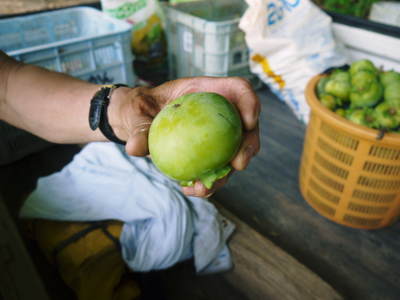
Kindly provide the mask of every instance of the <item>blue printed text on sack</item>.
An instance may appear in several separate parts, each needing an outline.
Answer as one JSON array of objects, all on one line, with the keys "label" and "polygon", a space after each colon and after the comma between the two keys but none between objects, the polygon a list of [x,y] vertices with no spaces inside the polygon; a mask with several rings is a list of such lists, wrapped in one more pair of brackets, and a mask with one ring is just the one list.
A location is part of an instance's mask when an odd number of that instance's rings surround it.
[{"label": "blue printed text on sack", "polygon": [[271,26],[277,23],[283,19],[284,17],[285,11],[290,12],[296,7],[300,4],[301,0],[278,0],[278,3],[274,2],[269,3],[267,6],[267,25]]}]

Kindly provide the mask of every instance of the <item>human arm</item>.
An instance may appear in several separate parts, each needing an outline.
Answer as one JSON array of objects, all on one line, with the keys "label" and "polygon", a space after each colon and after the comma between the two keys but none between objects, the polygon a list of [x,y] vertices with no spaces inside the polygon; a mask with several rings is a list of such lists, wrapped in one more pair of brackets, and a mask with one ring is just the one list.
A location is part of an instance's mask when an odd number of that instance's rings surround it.
[{"label": "human arm", "polygon": [[[0,52],[0,119],[50,141],[58,143],[85,143],[95,141],[107,141],[99,130],[93,131],[89,128],[88,119],[90,100],[100,86],[76,79],[64,74],[49,71],[35,66],[19,63]],[[250,85],[246,80],[232,77],[228,78],[194,77],[171,81],[154,88],[143,87],[131,88],[118,87],[113,94],[108,110],[108,116],[110,124],[118,138],[127,142],[126,150],[129,155],[143,156],[148,154],[147,135],[152,120],[165,104],[182,95],[193,92],[206,91],[219,93],[235,104],[241,115],[245,130],[244,137],[240,150],[232,162],[233,169],[243,170],[259,149],[258,118],[260,111],[260,104]],[[194,187],[186,187],[182,189],[187,195],[202,196],[209,194],[225,183],[226,179],[222,179],[215,184],[212,190],[208,190],[201,184],[197,182]]]},{"label": "human arm", "polygon": [[99,86],[79,80],[64,74],[49,71],[39,67],[17,62],[0,51],[0,119],[19,128],[23,129],[52,142],[59,143],[80,143],[106,140],[99,130],[91,131],[88,125],[88,115],[90,99],[99,88]]}]

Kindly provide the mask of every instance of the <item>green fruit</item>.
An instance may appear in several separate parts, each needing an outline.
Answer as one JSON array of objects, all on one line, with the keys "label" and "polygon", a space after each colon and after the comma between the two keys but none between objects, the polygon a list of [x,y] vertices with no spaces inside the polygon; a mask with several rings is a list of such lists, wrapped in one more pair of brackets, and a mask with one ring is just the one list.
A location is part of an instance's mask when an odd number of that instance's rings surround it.
[{"label": "green fruit", "polygon": [[329,94],[322,94],[320,98],[321,104],[328,108],[328,109],[333,110],[336,106],[336,100],[334,96]]},{"label": "green fruit", "polygon": [[323,77],[318,81],[317,86],[317,94],[319,98],[324,94],[325,94],[325,85],[329,79],[329,77]]},{"label": "green fruit", "polygon": [[396,72],[392,70],[390,71],[382,72],[380,75],[380,80],[383,86],[386,87],[389,83],[394,82],[399,82],[400,84],[400,73]]},{"label": "green fruit", "polygon": [[233,159],[240,145],[242,137],[242,126],[240,116],[235,107],[226,99],[222,96],[214,93],[203,92],[184,95],[176,99],[164,107],[152,122],[149,133],[149,152],[156,167],[166,175],[173,179],[180,181],[184,185],[192,185],[195,180],[201,180],[207,188],[211,188],[214,181],[225,176],[230,170],[229,162]]},{"label": "green fruit", "polygon": [[368,88],[372,82],[378,81],[378,77],[377,76],[374,72],[363,70],[360,71],[352,75],[351,82],[353,89],[357,89],[358,91],[362,91],[368,89]]},{"label": "green fruit", "polygon": [[346,112],[343,108],[339,108],[335,110],[335,113],[341,116],[342,117],[346,117]]},{"label": "green fruit", "polygon": [[398,127],[400,124],[400,109],[393,106],[385,102],[384,102],[382,103],[381,103],[376,107],[374,112],[377,124],[378,124],[379,128],[392,129]]},{"label": "green fruit", "polygon": [[376,124],[374,114],[372,109],[368,108],[358,108],[360,109],[355,109],[348,112],[346,116],[347,119],[354,123],[364,126],[372,128],[376,127]]},{"label": "green fruit", "polygon": [[326,93],[328,93],[340,98],[344,100],[346,100],[349,98],[349,94],[351,90],[351,86],[349,81],[345,81],[332,79],[329,79],[327,83],[325,85],[325,89]]},{"label": "green fruit", "polygon": [[351,90],[350,97],[351,107],[355,108],[358,107],[370,107],[375,105],[382,98],[383,92],[383,88],[381,84],[377,81],[370,83],[370,85],[365,89],[360,91],[357,87],[353,87],[352,92]]},{"label": "green fruit", "polygon": [[330,78],[334,80],[337,80],[349,82],[351,77],[349,72],[339,69],[334,69],[330,75]]},{"label": "green fruit", "polygon": [[352,63],[350,67],[349,71],[352,76],[356,73],[362,70],[370,71],[374,73],[378,73],[378,70],[370,60],[364,59],[363,60],[359,60]]},{"label": "green fruit", "polygon": [[393,81],[386,86],[384,92],[384,100],[392,105],[396,106],[400,106],[400,82],[394,81]]}]

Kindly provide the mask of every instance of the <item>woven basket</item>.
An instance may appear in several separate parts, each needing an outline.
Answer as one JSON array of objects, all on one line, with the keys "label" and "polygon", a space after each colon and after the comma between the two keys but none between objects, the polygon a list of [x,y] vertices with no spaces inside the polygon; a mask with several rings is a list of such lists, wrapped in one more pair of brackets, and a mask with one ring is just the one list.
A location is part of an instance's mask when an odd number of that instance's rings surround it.
[{"label": "woven basket", "polygon": [[335,222],[351,227],[367,229],[375,229],[384,227],[394,223],[400,215],[400,134],[394,133],[386,133],[380,140],[378,131],[352,123],[321,105],[315,93],[315,87],[322,75],[318,75],[310,80],[306,88],[305,95],[311,110],[310,120],[307,128],[300,169],[300,187],[303,197],[317,212]]}]

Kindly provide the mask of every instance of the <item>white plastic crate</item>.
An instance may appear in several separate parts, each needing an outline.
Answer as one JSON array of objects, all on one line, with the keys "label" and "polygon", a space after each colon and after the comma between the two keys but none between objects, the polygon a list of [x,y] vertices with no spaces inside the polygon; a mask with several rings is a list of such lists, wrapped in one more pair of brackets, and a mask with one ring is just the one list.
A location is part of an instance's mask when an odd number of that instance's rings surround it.
[{"label": "white plastic crate", "polygon": [[208,76],[228,76],[232,75],[248,77],[250,80],[254,77],[250,72],[248,65],[248,49],[244,37],[244,33],[240,30],[238,26],[241,16],[245,8],[244,0],[221,0],[217,1],[211,0],[208,1],[198,1],[173,5],[164,4],[164,9],[166,14],[168,45],[168,53],[171,79],[183,77],[207,75]]},{"label": "white plastic crate", "polygon": [[25,62],[41,66],[48,69],[69,74],[87,81],[102,84],[119,82],[133,85],[137,81],[132,68],[133,58],[130,45],[131,35],[131,25],[122,21],[116,20],[93,8],[87,7],[78,7],[0,20],[0,48],[15,59]]},{"label": "white plastic crate", "polygon": [[[16,59],[25,62],[41,66],[48,69],[65,73],[97,84],[122,83],[133,85],[137,82],[132,67],[133,58],[130,45],[131,35],[131,25],[121,21],[112,19],[96,9],[87,7],[78,7],[0,20],[0,49]],[[0,165],[10,163],[27,155],[43,149],[51,144],[40,139],[24,131],[15,128],[0,121]]]}]

